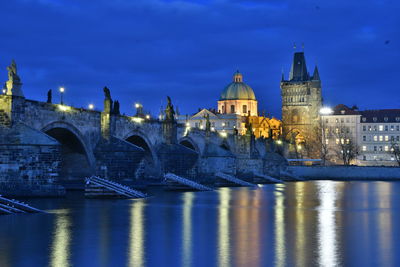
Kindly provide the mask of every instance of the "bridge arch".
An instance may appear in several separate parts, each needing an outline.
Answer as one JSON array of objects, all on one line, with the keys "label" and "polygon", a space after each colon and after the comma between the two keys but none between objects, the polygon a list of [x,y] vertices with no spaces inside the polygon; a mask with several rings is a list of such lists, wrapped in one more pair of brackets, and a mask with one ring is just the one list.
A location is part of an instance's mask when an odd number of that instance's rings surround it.
[{"label": "bridge arch", "polygon": [[185,136],[179,140],[179,144],[184,146],[195,151],[200,155],[201,153],[199,146],[197,144],[192,138]]},{"label": "bridge arch", "polygon": [[77,128],[67,122],[57,121],[51,123],[44,127],[41,131],[57,140],[61,145],[61,159],[60,178],[66,180],[79,180],[93,174],[95,163],[94,155],[91,148],[87,144],[83,136]]},{"label": "bridge arch", "polygon": [[143,160],[144,164],[144,169],[145,175],[153,177],[157,177],[159,170],[159,162],[155,149],[150,141],[146,135],[140,132],[134,131],[136,132],[131,132],[124,137],[123,139],[128,142],[144,149],[145,153]]}]

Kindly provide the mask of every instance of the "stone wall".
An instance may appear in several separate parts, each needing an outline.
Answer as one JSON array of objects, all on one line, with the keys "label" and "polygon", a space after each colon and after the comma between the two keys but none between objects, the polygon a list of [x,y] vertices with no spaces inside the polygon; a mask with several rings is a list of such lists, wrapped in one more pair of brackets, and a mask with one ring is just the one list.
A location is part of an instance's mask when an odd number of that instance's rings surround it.
[{"label": "stone wall", "polygon": [[289,166],[288,169],[298,176],[310,179],[321,179],[344,180],[400,180],[400,167],[374,167],[352,166]]}]

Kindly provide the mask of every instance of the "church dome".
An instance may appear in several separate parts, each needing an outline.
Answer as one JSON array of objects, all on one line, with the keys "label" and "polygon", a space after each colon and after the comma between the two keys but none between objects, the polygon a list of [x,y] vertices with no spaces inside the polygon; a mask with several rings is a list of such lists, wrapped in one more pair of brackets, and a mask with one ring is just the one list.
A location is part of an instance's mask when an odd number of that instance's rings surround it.
[{"label": "church dome", "polygon": [[243,78],[242,74],[238,71],[234,74],[233,78],[233,82],[231,83],[227,86],[225,88],[222,92],[220,98],[220,100],[256,100],[254,92],[252,88],[243,82]]}]

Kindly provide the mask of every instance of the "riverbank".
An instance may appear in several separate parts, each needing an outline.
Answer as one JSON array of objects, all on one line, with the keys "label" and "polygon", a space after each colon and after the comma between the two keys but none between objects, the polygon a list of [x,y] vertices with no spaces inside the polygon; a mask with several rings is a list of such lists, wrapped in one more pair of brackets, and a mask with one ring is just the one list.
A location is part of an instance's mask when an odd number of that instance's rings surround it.
[{"label": "riverbank", "polygon": [[323,179],[330,180],[400,180],[400,167],[375,167],[353,166],[289,166],[290,171],[299,176],[306,179],[312,179],[319,180]]}]

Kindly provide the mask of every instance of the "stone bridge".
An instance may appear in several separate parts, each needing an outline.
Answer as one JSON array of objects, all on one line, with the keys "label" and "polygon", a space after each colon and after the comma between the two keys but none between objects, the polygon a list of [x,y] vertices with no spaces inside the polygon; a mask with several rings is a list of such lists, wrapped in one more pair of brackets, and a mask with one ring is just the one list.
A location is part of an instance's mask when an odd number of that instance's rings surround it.
[{"label": "stone bridge", "polygon": [[103,111],[98,111],[26,99],[21,92],[17,95],[11,91],[0,96],[0,160],[1,180],[20,178],[29,181],[68,181],[82,178],[95,174],[123,181],[148,180],[160,181],[164,173],[171,172],[194,179],[212,179],[214,172],[223,171],[237,175],[244,175],[254,172],[265,173],[271,171],[271,163],[278,157],[269,152],[265,141],[255,140],[253,136],[223,136],[209,130],[190,129],[183,125],[178,125],[173,118],[160,120],[141,117],[123,116],[113,110],[113,103],[109,94],[105,96]]}]

